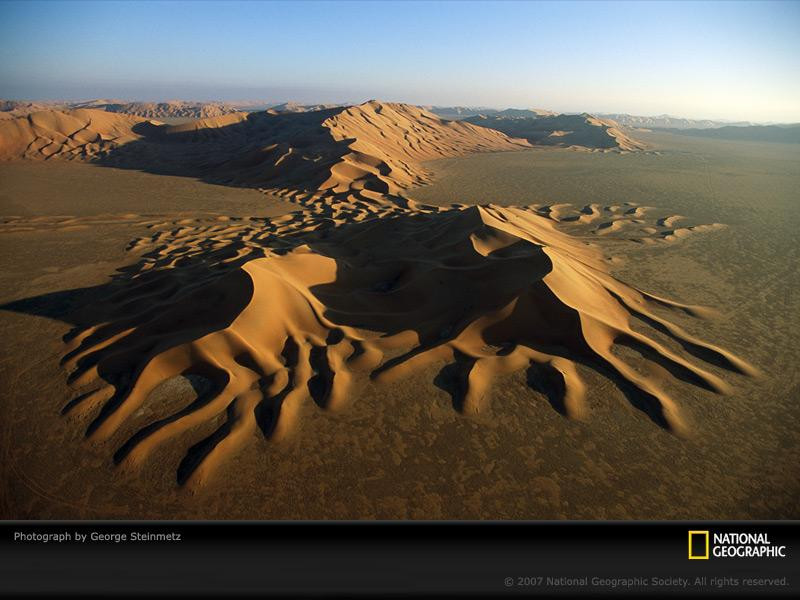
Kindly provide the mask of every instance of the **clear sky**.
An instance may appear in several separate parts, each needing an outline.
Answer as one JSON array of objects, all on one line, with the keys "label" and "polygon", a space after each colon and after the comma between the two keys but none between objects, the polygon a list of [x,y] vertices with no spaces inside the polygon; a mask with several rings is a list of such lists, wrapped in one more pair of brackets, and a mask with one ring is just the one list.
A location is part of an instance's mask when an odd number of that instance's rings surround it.
[{"label": "clear sky", "polygon": [[376,98],[422,104],[539,107],[566,111],[619,112],[765,121],[800,122],[800,2],[521,2],[336,2],[164,2],[150,1],[128,2],[8,2],[0,0],[0,97],[19,99],[85,99],[97,97],[139,100],[190,99],[258,99],[267,101],[350,102]]}]

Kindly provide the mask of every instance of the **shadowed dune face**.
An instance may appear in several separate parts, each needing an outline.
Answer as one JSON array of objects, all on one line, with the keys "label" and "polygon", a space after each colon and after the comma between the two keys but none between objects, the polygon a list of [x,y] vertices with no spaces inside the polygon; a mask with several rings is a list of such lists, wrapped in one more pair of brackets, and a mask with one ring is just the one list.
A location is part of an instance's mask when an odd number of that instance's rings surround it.
[{"label": "shadowed dune face", "polygon": [[517,138],[523,138],[536,145],[575,147],[592,149],[632,151],[645,149],[645,145],[624,133],[615,121],[605,120],[586,114],[571,115],[519,116],[498,114],[496,115],[479,115],[470,117],[465,121],[496,130]]},{"label": "shadowed dune face", "polygon": [[[703,317],[704,310],[650,295],[615,279],[608,270],[613,261],[587,240],[675,241],[702,228],[674,228],[678,214],[647,225],[648,206],[589,204],[577,210],[566,204],[510,208],[492,206],[439,208],[417,204],[399,192],[430,177],[419,161],[474,152],[518,149],[529,145],[492,130],[461,122],[448,123],[413,106],[369,102],[359,106],[293,114],[235,113],[173,127],[101,111],[47,112],[0,124],[0,157],[87,159],[101,164],[197,177],[228,184],[267,188],[299,204],[299,210],[279,218],[223,218],[151,223],[152,236],[132,241],[129,249],[144,252],[140,261],[121,271],[74,322],[63,361],[77,394],[63,410],[87,423],[87,437],[116,444],[115,462],[128,467],[141,466],[158,446],[180,440],[194,427],[227,418],[219,429],[189,449],[177,472],[178,483],[199,487],[256,434],[278,441],[293,431],[301,405],[310,399],[323,409],[338,409],[355,396],[362,378],[387,383],[438,364],[436,383],[452,395],[454,408],[467,416],[485,410],[493,378],[523,370],[531,386],[547,395],[554,408],[571,419],[587,415],[580,368],[594,369],[618,385],[630,402],[661,427],[680,434],[687,430],[676,405],[657,383],[620,358],[616,349],[627,347],[686,383],[724,394],[728,386],[714,374],[640,330],[657,331],[682,346],[688,356],[749,376],[756,372],[737,357],[692,336],[656,313],[655,307]],[[190,380],[198,396],[182,408],[152,406],[157,390],[178,377]],[[3,308],[26,311],[40,304],[31,299]],[[132,424],[137,433],[121,440]]]},{"label": "shadowed dune face", "polygon": [[[226,414],[226,422],[208,438],[190,448],[178,472],[179,483],[200,486],[256,433],[278,441],[293,431],[300,404],[312,399],[320,408],[336,410],[351,401],[362,377],[389,383],[435,364],[442,365],[436,383],[451,393],[455,409],[467,415],[484,411],[493,378],[516,371],[526,371],[531,387],[545,392],[555,409],[572,419],[586,416],[585,388],[577,366],[595,369],[616,383],[632,403],[663,428],[679,433],[685,430],[677,407],[655,382],[641,375],[612,351],[617,344],[632,347],[686,382],[723,394],[728,388],[718,377],[630,327],[633,315],[681,343],[693,355],[741,373],[754,374],[750,367],[725,351],[694,338],[655,314],[654,306],[692,313],[693,308],[651,296],[612,278],[601,251],[557,230],[553,221],[528,208],[471,207],[440,210],[423,207],[401,210],[367,200],[351,200],[349,209],[299,211],[273,220],[256,219],[164,229],[145,242],[155,246],[138,265],[119,275],[92,309],[91,318],[71,334],[64,362],[80,394],[64,408],[66,413],[87,417],[89,438],[116,441],[116,462],[129,467],[140,465],[157,446],[174,440],[193,427]],[[150,400],[155,389],[179,375],[198,382],[199,397],[188,406],[144,424],[130,439],[118,439],[117,432]]]},{"label": "shadowed dune face", "polygon": [[0,123],[0,159],[61,159],[90,161],[106,166],[201,178],[206,181],[238,186],[312,192],[320,189],[336,191],[368,189],[391,194],[428,180],[429,174],[418,161],[457,156],[472,152],[514,150],[529,146],[524,140],[513,140],[499,132],[465,123],[448,122],[410,105],[369,102],[362,105],[299,113],[232,113],[171,126],[133,116],[105,112],[100,110],[44,111]]}]

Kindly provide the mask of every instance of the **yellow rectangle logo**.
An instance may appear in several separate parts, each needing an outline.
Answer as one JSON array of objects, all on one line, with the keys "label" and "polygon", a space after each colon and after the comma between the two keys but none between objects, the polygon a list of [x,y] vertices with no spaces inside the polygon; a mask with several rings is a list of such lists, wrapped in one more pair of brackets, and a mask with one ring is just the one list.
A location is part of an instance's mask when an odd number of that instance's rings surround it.
[{"label": "yellow rectangle logo", "polygon": [[[688,556],[689,560],[709,560],[709,547],[710,543],[708,530],[702,531],[696,531],[688,531]],[[694,553],[694,542],[693,538],[699,538],[704,537],[704,553]]]}]

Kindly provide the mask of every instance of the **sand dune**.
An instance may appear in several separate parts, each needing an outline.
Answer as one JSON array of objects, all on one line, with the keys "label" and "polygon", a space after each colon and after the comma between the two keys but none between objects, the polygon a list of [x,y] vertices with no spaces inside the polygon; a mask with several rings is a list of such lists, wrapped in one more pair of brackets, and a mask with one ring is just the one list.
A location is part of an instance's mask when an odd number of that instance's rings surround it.
[{"label": "sand dune", "polygon": [[278,440],[292,431],[299,404],[311,398],[322,408],[337,409],[352,401],[362,377],[388,383],[437,363],[459,409],[466,414],[484,411],[493,378],[522,369],[567,417],[586,417],[585,385],[576,366],[592,367],[618,383],[633,404],[661,426],[681,434],[685,428],[677,406],[656,382],[642,375],[613,352],[616,345],[630,346],[685,381],[724,394],[729,384],[630,325],[634,316],[661,330],[695,356],[740,373],[754,374],[753,368],[721,349],[695,338],[657,314],[661,308],[702,315],[704,310],[652,296],[613,278],[601,251],[557,230],[555,224],[529,208],[469,207],[444,210],[422,207],[403,209],[352,194],[333,207],[321,205],[273,220],[258,219],[159,226],[151,239],[138,240],[137,249],[152,248],[136,269],[110,286],[108,296],[92,307],[95,325],[73,332],[64,361],[81,393],[65,410],[86,420],[91,439],[113,439],[122,424],[131,419],[158,386],[179,375],[203,381],[198,402],[146,424],[130,439],[118,439],[117,462],[130,467],[142,463],[154,448],[219,415],[228,414],[224,426],[190,449],[178,474],[180,482],[199,486],[256,431]]},{"label": "sand dune", "polygon": [[43,159],[58,158],[72,160],[91,160],[111,150],[141,137],[132,131],[136,125],[145,122],[141,118],[124,115],[117,115],[97,110],[80,109],[68,111],[49,110],[34,112],[23,117],[0,122],[0,160],[27,159]]},{"label": "sand dune", "polygon": [[151,119],[176,118],[187,118],[196,119],[220,116],[239,111],[234,106],[219,102],[202,102],[180,101],[154,102],[127,102],[123,100],[105,99],[95,99],[86,101],[74,102],[28,102],[22,101],[0,100],[0,120],[5,120],[22,117],[35,112],[51,110],[66,111],[86,109],[126,114]]},{"label": "sand dune", "polygon": [[172,126],[134,117],[95,110],[53,111],[32,114],[25,118],[0,123],[0,159],[39,159],[62,158],[96,161],[113,166],[200,177],[227,184],[313,190],[321,188],[338,190],[367,188],[392,193],[426,181],[430,174],[418,163],[424,160],[457,156],[471,152],[510,150],[528,146],[527,141],[511,139],[501,133],[465,123],[443,121],[436,116],[409,105],[369,102],[358,106],[303,113],[273,114],[267,113],[233,113]]},{"label": "sand dune", "polygon": [[343,187],[353,187],[350,178],[361,179],[360,169],[372,174],[367,179],[377,178],[385,184],[380,191],[392,193],[426,181],[428,174],[418,163],[422,161],[463,155],[475,152],[519,149],[529,144],[521,140],[514,140],[496,131],[486,130],[467,123],[443,121],[437,117],[413,106],[372,102],[349,108],[331,118],[323,125],[329,128],[337,142],[344,143],[352,139],[348,147],[351,152],[345,155],[340,169],[334,171],[330,180],[322,185],[323,189],[332,186],[335,191],[343,191]]},{"label": "sand dune", "polygon": [[605,150],[633,151],[645,149],[644,144],[632,138],[614,121],[600,119],[589,114],[573,115],[556,115],[520,116],[513,114],[500,113],[468,117],[465,121],[504,132],[510,136],[527,139],[530,143],[539,145],[572,147]]},{"label": "sand dune", "polygon": [[33,102],[9,100],[0,100],[0,121],[5,120],[9,120],[23,117],[31,113],[46,110],[53,110],[66,108],[59,103],[37,102]]},{"label": "sand dune", "polygon": [[559,114],[553,111],[541,108],[521,109],[516,109],[512,108],[501,110],[484,107],[442,106],[423,106],[420,107],[442,118],[450,120],[459,120],[480,115],[498,116],[505,117],[525,117],[554,116]]},{"label": "sand dune", "polygon": [[673,242],[696,233],[705,233],[724,229],[725,225],[718,223],[700,224],[677,228],[674,223],[687,217],[679,215],[658,216],[652,207],[642,206],[630,202],[620,205],[611,205],[587,204],[580,208],[568,203],[529,206],[540,216],[546,218],[559,224],[562,230],[576,236],[588,234],[601,236],[614,239],[649,244],[660,242]]},{"label": "sand dune", "polygon": [[686,218],[680,215],[670,215],[672,216],[665,217],[658,220],[657,223],[658,226],[667,227],[672,227],[677,221]]},{"label": "sand dune", "polygon": [[[614,262],[597,243],[588,243],[583,234],[607,232],[638,241],[671,241],[703,226],[673,229],[674,216],[648,223],[649,210],[630,203],[614,206],[555,204],[541,207],[455,206],[445,209],[418,204],[402,193],[430,177],[420,161],[475,152],[520,149],[529,144],[469,123],[444,121],[414,106],[371,102],[357,106],[296,114],[234,113],[172,127],[104,111],[47,112],[0,124],[3,158],[76,158],[123,166],[202,174],[220,181],[266,187],[299,204],[298,211],[278,218],[213,218],[150,223],[152,235],[132,241],[129,249],[143,254],[139,262],[119,272],[69,335],[63,362],[77,393],[63,411],[85,425],[88,437],[116,445],[115,461],[126,469],[140,466],[161,444],[182,442],[195,427],[225,419],[207,438],[190,444],[176,476],[180,484],[200,487],[256,434],[278,441],[294,431],[301,404],[313,400],[320,408],[338,410],[354,400],[363,381],[391,382],[433,367],[461,413],[469,415],[486,411],[494,378],[524,370],[532,387],[545,393],[556,410],[573,419],[588,416],[581,368],[593,369],[617,384],[631,403],[664,428],[682,435],[687,429],[678,406],[658,382],[621,358],[616,349],[628,347],[684,382],[723,394],[730,386],[701,363],[752,376],[756,370],[723,349],[697,339],[664,317],[665,310],[705,317],[709,311],[648,294],[615,278],[609,271]],[[196,400],[183,407],[155,406],[142,413],[156,390],[177,378],[187,378],[198,393]],[[51,226],[81,227],[86,222],[66,217]],[[13,229],[29,225],[18,219],[6,224]]]},{"label": "sand dune", "polygon": [[613,121],[627,128],[647,129],[662,128],[689,129],[708,129],[729,126],[748,126],[753,124],[748,122],[731,122],[673,117],[669,115],[649,116],[639,116],[627,114],[599,114],[601,118]]},{"label": "sand dune", "polygon": [[332,103],[324,104],[308,104],[306,105],[290,101],[288,102],[270,106],[267,112],[280,113],[285,113],[312,112],[341,107],[345,105]]},{"label": "sand dune", "polygon": [[110,112],[127,114],[151,119],[174,118],[180,117],[196,119],[220,116],[238,111],[233,106],[219,102],[201,102],[181,101],[153,102],[125,102],[116,100],[96,100],[78,104],[73,104],[68,108],[85,108],[102,110]]},{"label": "sand dune", "polygon": [[[189,449],[178,471],[179,483],[199,487],[256,434],[280,441],[295,429],[301,404],[312,399],[320,408],[336,410],[352,402],[362,381],[391,382],[438,364],[440,384],[449,388],[455,407],[466,415],[484,412],[494,378],[523,369],[535,390],[545,392],[555,408],[570,418],[586,418],[585,385],[578,366],[593,368],[616,383],[632,403],[659,425],[680,435],[687,431],[678,407],[660,385],[617,356],[616,347],[632,348],[682,381],[724,394],[730,385],[696,362],[706,361],[734,372],[755,375],[754,369],[728,352],[692,336],[660,315],[665,309],[702,317],[709,311],[645,293],[614,278],[609,271],[612,261],[599,248],[558,230],[558,223],[534,208],[464,207],[441,209],[408,203],[404,208],[391,197],[367,190],[338,193],[322,189],[306,209],[275,219],[239,219],[153,224],[154,235],[134,241],[132,250],[148,250],[139,264],[109,286],[108,295],[92,306],[92,325],[73,331],[64,361],[79,394],[64,410],[85,422],[90,439],[111,441],[119,447],[114,460],[127,469],[143,464],[157,446],[179,440],[189,429],[226,415],[224,425]],[[122,425],[129,422],[157,388],[177,377],[191,377],[199,400],[179,410],[165,409],[130,437],[118,436]],[[634,319],[668,335],[692,361],[632,325]],[[601,214],[600,207],[588,207],[581,215]]]}]

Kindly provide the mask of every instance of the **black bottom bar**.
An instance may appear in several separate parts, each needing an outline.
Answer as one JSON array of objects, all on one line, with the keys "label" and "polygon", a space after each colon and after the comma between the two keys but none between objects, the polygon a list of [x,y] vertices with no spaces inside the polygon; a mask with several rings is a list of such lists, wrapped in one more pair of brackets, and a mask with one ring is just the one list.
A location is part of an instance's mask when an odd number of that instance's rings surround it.
[{"label": "black bottom bar", "polygon": [[[0,595],[135,595],[146,594],[327,596],[340,595],[475,595],[499,597],[505,595],[554,596],[568,595],[737,596],[800,596],[800,522],[616,523],[419,523],[131,522],[2,522],[0,530]],[[689,531],[701,532],[692,534],[691,553],[702,558],[690,559]]]}]

